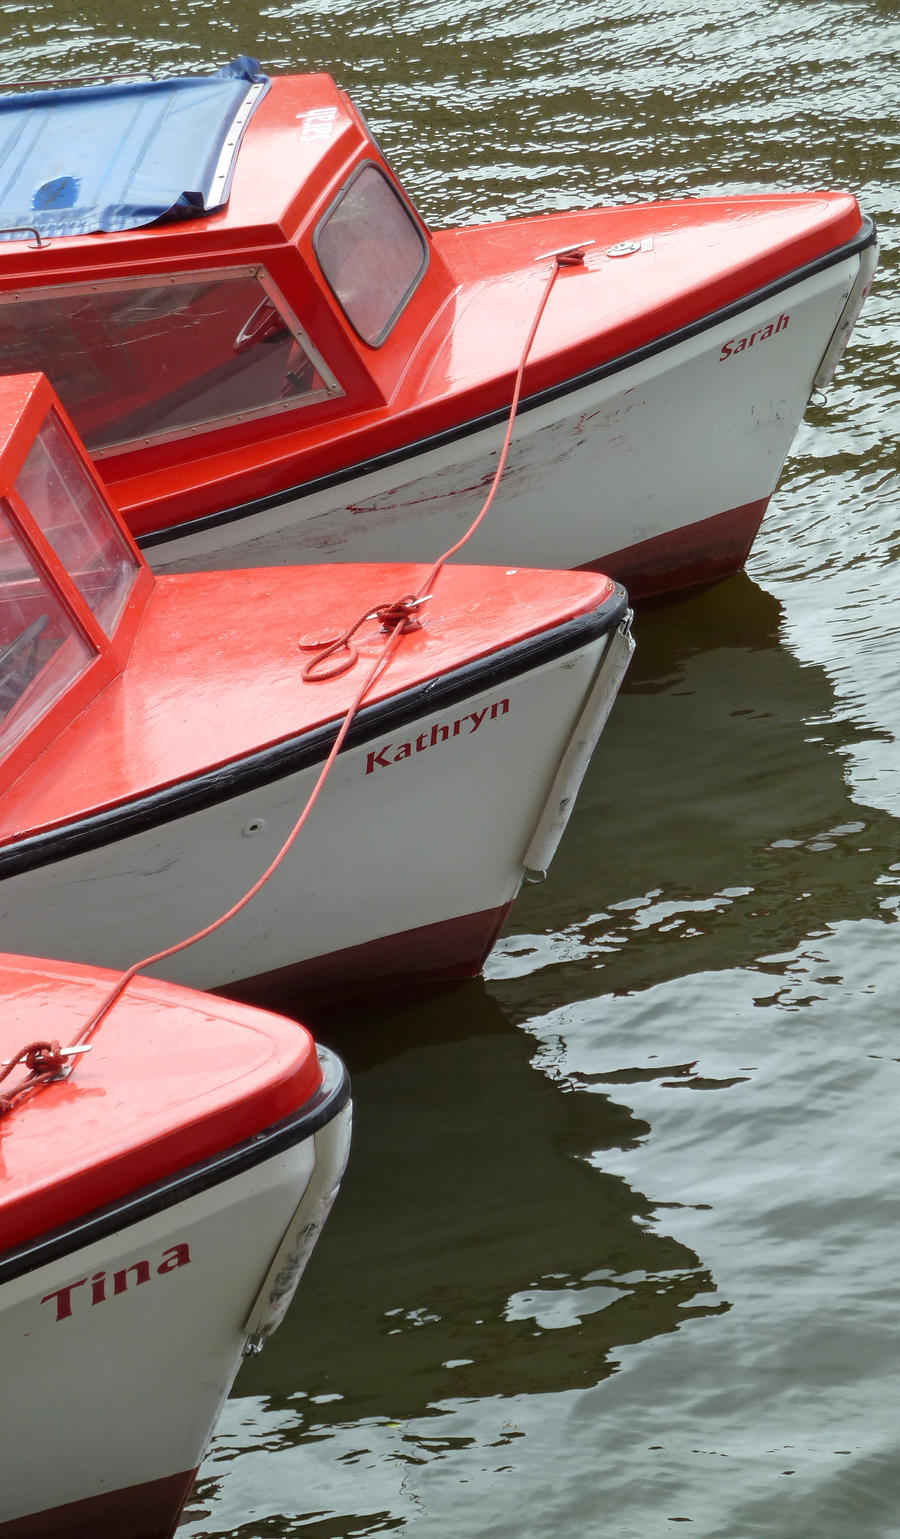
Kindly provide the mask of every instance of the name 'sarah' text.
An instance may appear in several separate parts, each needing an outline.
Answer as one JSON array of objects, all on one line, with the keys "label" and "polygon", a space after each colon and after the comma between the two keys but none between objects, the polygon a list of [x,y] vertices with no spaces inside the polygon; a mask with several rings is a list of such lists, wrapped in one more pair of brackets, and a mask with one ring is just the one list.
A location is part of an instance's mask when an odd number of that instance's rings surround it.
[{"label": "name 'sarah' text", "polygon": [[743,336],[731,339],[723,345],[719,355],[719,361],[723,361],[728,358],[737,356],[755,344],[767,340],[787,328],[791,317],[788,313],[782,313],[777,319]]}]

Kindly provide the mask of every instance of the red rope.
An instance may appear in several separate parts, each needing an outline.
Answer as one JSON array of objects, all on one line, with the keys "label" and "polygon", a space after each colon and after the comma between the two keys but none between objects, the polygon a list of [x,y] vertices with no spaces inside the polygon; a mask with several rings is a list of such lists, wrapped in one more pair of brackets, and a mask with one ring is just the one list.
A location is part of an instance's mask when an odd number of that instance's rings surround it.
[{"label": "red rope", "polygon": [[461,538],[438,558],[419,593],[430,592],[443,567],[472,537],[483,521],[493,502],[507,459],[518,408],[526,364],[538,329],[557,277],[564,266],[580,265],[584,259],[584,252],[579,248],[572,249],[554,254],[554,265],[550,273],[522,352],[516,376],[507,427],[497,467],[486,499],[479,513]]},{"label": "red rope", "polygon": [[196,933],[168,947],[133,964],[121,975],[100,1007],[76,1039],[74,1045],[84,1044],[98,1028],[131,980],[137,973],[184,950],[218,930],[248,905],[270,878],[290,850],[306,823],[363,700],[405,632],[398,626],[390,631],[349,708],[305,806],[290,833],[266,869],[249,890],[221,916]]},{"label": "red rope", "polygon": [[[302,677],[309,682],[333,678],[352,668],[359,655],[350,638],[370,619],[379,619],[387,634],[371,666],[353,698],[307,802],[283,844],[260,877],[243,896],[222,915],[192,935],[132,964],[118,979],[72,1045],[84,1045],[97,1030],[136,974],[190,947],[220,929],[249,904],[281,864],[305,826],[364,699],[393,654],[403,635],[420,627],[415,612],[430,597],[432,588],[447,561],[458,553],[479,528],[493,502],[507,460],[527,361],[551,292],[561,267],[581,264],[584,252],[577,249],[556,254],[522,353],[517,371],[506,432],[494,476],[483,506],[464,535],[438,558],[417,593],[388,603],[375,606],[339,636],[320,644],[325,649],[304,668]],[[13,1093],[13,1097],[0,1098],[0,1114],[10,1108],[2,1103],[26,1093],[58,1076],[59,1069],[40,1072]],[[322,671],[315,666],[345,652],[344,660]],[[44,1048],[48,1044],[32,1044]]]},{"label": "red rope", "polygon": [[[585,250],[575,247],[554,254],[554,263],[545,286],[521,355],[516,375],[506,431],[497,464],[487,496],[478,514],[464,534],[436,560],[417,594],[405,596],[394,605],[383,604],[371,609],[339,636],[329,640],[304,646],[304,650],[323,648],[318,657],[305,665],[302,676],[306,681],[319,681],[335,677],[351,669],[357,660],[358,652],[351,644],[351,638],[368,619],[380,618],[383,626],[397,621],[391,610],[396,609],[406,622],[402,628],[406,631],[418,629],[421,622],[411,617],[411,610],[427,601],[443,567],[473,536],[485,518],[494,500],[507,460],[518,409],[526,364],[554,284],[562,268],[583,265]],[[342,661],[326,671],[318,671],[317,664],[342,652],[346,654]]]},{"label": "red rope", "polygon": [[[317,656],[305,664],[301,676],[305,682],[321,682],[341,675],[351,669],[358,659],[358,651],[351,643],[351,639],[364,623],[375,618],[380,619],[383,630],[388,631],[399,625],[404,634],[420,629],[421,622],[414,612],[429,596],[419,598],[411,594],[392,602],[383,603],[369,610],[337,637],[319,642],[299,644],[301,650],[317,651]],[[325,669],[321,666],[331,657],[339,658],[342,652],[345,656]]]},{"label": "red rope", "polygon": [[0,1095],[0,1116],[7,1115],[19,1101],[24,1099],[37,1089],[58,1077],[65,1064],[65,1058],[57,1040],[33,1042],[19,1050],[13,1058],[0,1069],[0,1084],[9,1078],[16,1068],[24,1065],[29,1071],[29,1076],[8,1092]]}]

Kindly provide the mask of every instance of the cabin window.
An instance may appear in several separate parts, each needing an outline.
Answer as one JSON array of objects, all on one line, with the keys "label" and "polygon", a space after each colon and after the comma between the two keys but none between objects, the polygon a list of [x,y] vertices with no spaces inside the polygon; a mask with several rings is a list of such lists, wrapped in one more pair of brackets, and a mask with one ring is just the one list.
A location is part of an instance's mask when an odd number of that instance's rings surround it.
[{"label": "cabin window", "polygon": [[50,379],[88,449],[96,456],[294,409],[341,392],[337,381],[300,330],[297,321],[260,267],[106,281],[0,294],[0,373],[44,372]]},{"label": "cabin window", "polygon": [[0,500],[0,757],[29,730],[94,659],[95,653],[75,627],[71,617],[14,532],[7,506]]},{"label": "cabin window", "polygon": [[119,530],[56,413],[51,411],[35,438],[16,483],[16,490],[108,636],[112,635],[139,570],[139,561]]},{"label": "cabin window", "polygon": [[428,260],[428,246],[414,215],[386,175],[376,166],[368,162],[356,170],[318,226],[314,238],[316,254],[325,277],[355,330],[371,346],[382,344],[423,276]]}]

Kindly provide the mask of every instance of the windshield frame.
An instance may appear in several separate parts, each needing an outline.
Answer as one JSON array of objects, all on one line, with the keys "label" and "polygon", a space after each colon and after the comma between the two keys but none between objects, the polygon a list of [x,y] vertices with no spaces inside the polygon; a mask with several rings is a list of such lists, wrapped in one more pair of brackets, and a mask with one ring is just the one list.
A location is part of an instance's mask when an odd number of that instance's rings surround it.
[{"label": "windshield frame", "polygon": [[[424,278],[430,266],[431,254],[428,232],[403,190],[382,164],[370,158],[359,161],[315,224],[312,241],[319,271],[338,305],[342,314],[357,336],[368,346],[376,349],[383,346]],[[376,171],[405,213],[420,242],[422,259],[415,274],[383,326],[372,336],[368,336],[357,324],[330,278],[320,253],[320,241],[329,221],[356,181],[368,171]]]},{"label": "windshield frame", "polygon": [[[312,364],[323,385],[299,395],[157,431],[136,433],[128,438],[92,446],[89,451],[95,461],[167,443],[190,440],[253,420],[268,419],[346,394],[342,386],[308,336],[293,309],[261,262],[184,270],[154,269],[119,277],[0,290],[0,319],[5,306],[18,303],[37,304],[87,295],[161,289],[170,286],[207,285],[224,280],[245,278],[256,279],[264,297],[275,307],[289,332]],[[43,372],[52,380],[52,373],[39,362],[25,370],[20,366],[6,372],[24,373]],[[68,416],[77,422],[78,404],[70,404],[60,395]],[[113,377],[104,376],[110,394],[113,389]],[[0,356],[0,372],[4,363]]]}]

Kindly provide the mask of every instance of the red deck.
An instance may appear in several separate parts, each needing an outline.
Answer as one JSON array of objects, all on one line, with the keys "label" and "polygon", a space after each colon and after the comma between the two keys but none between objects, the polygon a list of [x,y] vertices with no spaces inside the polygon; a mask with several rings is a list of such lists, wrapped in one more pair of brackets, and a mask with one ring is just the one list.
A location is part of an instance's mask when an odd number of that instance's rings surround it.
[{"label": "red deck", "polygon": [[[298,641],[332,636],[376,604],[414,591],[428,573],[426,567],[345,566],[263,570],[156,578],[126,668],[64,727],[0,798],[0,844],[136,798],[342,717],[359,687],[362,667],[377,654],[384,636],[375,622],[358,634],[362,660],[352,672],[325,683],[303,683],[299,673],[311,654],[299,651]],[[421,630],[405,637],[368,698],[373,703],[595,609],[614,589],[607,577],[591,573],[506,572],[489,568],[447,567],[440,577]]]},{"label": "red deck", "polygon": [[[314,1041],[297,1022],[170,984],[142,978],[131,983],[68,1080],[43,1088],[0,1121],[0,1167],[3,1173],[0,1224],[5,1251],[229,1148],[302,1109],[322,1083]],[[0,1060],[10,1058],[30,1041],[56,1038],[64,1045],[75,1039],[119,975],[96,968],[0,955]]]}]

